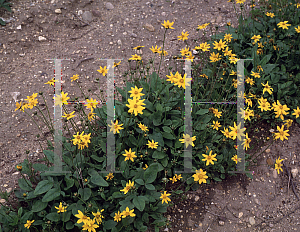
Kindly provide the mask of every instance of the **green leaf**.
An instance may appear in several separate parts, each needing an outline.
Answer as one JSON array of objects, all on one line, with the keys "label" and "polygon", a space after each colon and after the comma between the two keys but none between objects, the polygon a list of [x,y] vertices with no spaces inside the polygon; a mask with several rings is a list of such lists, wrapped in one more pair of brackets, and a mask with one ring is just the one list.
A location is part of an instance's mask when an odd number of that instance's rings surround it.
[{"label": "green leaf", "polygon": [[104,180],[102,176],[100,176],[98,172],[97,172],[93,169],[89,169],[89,171],[88,172],[91,177],[91,182],[96,185],[99,186],[106,187],[110,185]]},{"label": "green leaf", "polygon": [[35,189],[34,194],[37,195],[42,194],[50,190],[53,186],[53,182],[52,182],[48,180],[44,180],[40,182],[39,182]]},{"label": "green leaf", "polygon": [[208,113],[210,111],[207,109],[201,109],[197,111],[196,114],[197,115],[203,115]]},{"label": "green leaf", "polygon": [[164,141],[161,133],[157,132],[152,133],[154,134],[149,134],[149,139],[151,142],[153,138],[154,142],[158,142],[158,146],[159,144],[162,148],[164,145]]},{"label": "green leaf", "polygon": [[161,159],[165,158],[166,154],[166,153],[155,150],[153,153],[152,158],[157,159]]},{"label": "green leaf", "polygon": [[129,135],[129,141],[135,146],[137,146],[137,141],[135,137],[131,135]]},{"label": "green leaf", "polygon": [[33,167],[36,171],[42,171],[40,172],[46,171],[50,168],[47,167],[47,165],[39,163],[35,163],[34,162]]},{"label": "green leaf", "polygon": [[146,170],[144,174],[144,179],[146,184],[154,182],[157,176],[158,169],[157,165],[151,164]]},{"label": "green leaf", "polygon": [[160,112],[161,114],[163,110],[163,109],[162,105],[159,103],[157,103],[156,106],[156,110]]},{"label": "green leaf", "polygon": [[145,187],[149,190],[153,190],[151,191],[155,190],[155,186],[151,184],[146,184]]},{"label": "green leaf", "polygon": [[222,181],[220,178],[216,177],[213,178],[213,179],[218,182]]},{"label": "green leaf", "polygon": [[32,183],[28,180],[26,180],[22,178],[20,179],[18,179],[18,183],[20,188],[26,191],[30,191],[34,189],[32,189]]},{"label": "green leaf", "polygon": [[50,150],[44,150],[43,152],[46,156],[49,161],[49,162],[54,163],[54,151]]},{"label": "green leaf", "polygon": [[[106,159],[104,157],[100,157],[96,155],[91,155],[91,158],[95,160],[100,163],[101,163]],[[106,151],[105,150],[105,152],[106,152]]]},{"label": "green leaf", "polygon": [[60,196],[60,190],[59,190],[55,188],[51,189],[44,195],[44,196],[42,200],[42,202],[49,202]]},{"label": "green leaf", "polygon": [[272,54],[271,54],[264,56],[264,58],[260,61],[260,65],[262,66],[266,65],[271,58],[272,56]]},{"label": "green leaf", "polygon": [[172,140],[176,138],[172,135],[172,134],[167,132],[163,132],[162,134],[164,138]]},{"label": "green leaf", "polygon": [[66,182],[66,186],[67,185],[64,189],[65,190],[67,190],[73,186],[75,181],[73,181],[75,180],[68,177],[66,175],[65,178],[64,178]]},{"label": "green leaf", "polygon": [[66,229],[69,230],[73,229],[74,227],[74,223],[72,221],[68,221],[66,224]]},{"label": "green leaf", "polygon": [[90,188],[83,188],[85,189],[80,188],[78,191],[78,192],[81,196],[84,201],[87,201],[90,197],[92,193]]},{"label": "green leaf", "polygon": [[144,185],[145,184],[143,179],[135,179],[134,181],[139,184],[142,185]]},{"label": "green leaf", "polygon": [[[168,126],[168,125],[172,125],[172,120],[168,119],[166,121],[165,119],[164,125]],[[164,128],[166,126],[162,127]],[[167,130],[166,132],[168,132]]]},{"label": "green leaf", "polygon": [[170,158],[166,157],[164,158],[160,161],[163,167],[167,167],[169,159]]},{"label": "green leaf", "polygon": [[103,221],[103,227],[108,230],[110,230],[114,228],[117,224],[118,223],[113,220],[109,220],[107,221]]},{"label": "green leaf", "polygon": [[42,202],[42,200],[39,200],[37,201],[33,204],[32,209],[31,211],[34,212],[39,212],[43,210],[47,207],[48,203],[46,202]]},{"label": "green leaf", "polygon": [[56,213],[52,212],[54,213],[48,213],[50,214],[46,215],[46,218],[51,221],[58,222],[60,219],[60,214],[59,214],[55,212]]},{"label": "green leaf", "polygon": [[145,201],[142,197],[141,199],[141,196],[135,196],[135,198],[133,198],[133,203],[138,210],[142,212],[144,210],[145,206]]}]

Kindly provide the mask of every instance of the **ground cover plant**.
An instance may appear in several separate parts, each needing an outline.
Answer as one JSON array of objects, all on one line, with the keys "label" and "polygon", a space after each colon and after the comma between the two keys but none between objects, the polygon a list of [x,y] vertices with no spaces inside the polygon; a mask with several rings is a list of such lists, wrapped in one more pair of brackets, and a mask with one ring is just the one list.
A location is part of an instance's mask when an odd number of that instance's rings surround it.
[{"label": "ground cover plant", "polygon": [[[65,104],[69,99],[68,94],[63,92],[55,99],[64,108],[65,132],[70,132],[70,126],[76,131],[69,137],[63,136],[63,156],[62,169],[71,173],[62,173],[50,174],[45,171],[52,171],[55,158],[53,144],[49,141],[48,149],[44,150],[45,158],[42,163],[30,164],[27,159],[15,168],[21,172],[22,178],[18,180],[20,189],[14,191],[19,200],[20,205],[17,211],[8,206],[2,206],[0,210],[1,231],[81,231],[145,231],[153,225],[156,232],[168,222],[162,215],[175,197],[190,189],[195,190],[202,184],[224,180],[230,171],[234,171],[239,160],[236,154],[236,139],[244,140],[244,149],[249,149],[253,142],[247,133],[253,128],[254,123],[263,120],[268,120],[271,129],[277,122],[283,125],[273,134],[275,139],[288,139],[288,128],[295,120],[299,123],[300,110],[298,106],[299,68],[296,61],[299,54],[298,34],[299,28],[299,5],[292,1],[282,1],[277,4],[269,3],[253,11],[252,17],[245,19],[242,12],[237,30],[228,24],[226,32],[213,35],[209,41],[200,40],[195,44],[188,40],[188,32],[182,32],[178,37],[183,47],[180,54],[169,57],[174,64],[168,67],[168,74],[165,78],[160,75],[161,64],[155,68],[153,59],[146,63],[139,55],[133,54],[128,63],[137,67],[123,74],[131,78],[124,89],[116,88],[122,97],[122,101],[115,101],[115,120],[106,126],[107,107],[98,108],[96,100],[85,96],[78,97],[81,101],[86,98],[87,104],[75,106],[72,113]],[[184,100],[186,87],[191,85],[193,102],[235,102],[237,98],[237,82],[236,63],[238,58],[243,59],[252,57],[253,61],[245,61],[245,108],[237,111],[244,115],[245,123],[244,139],[241,134],[242,129],[235,122],[237,117],[236,106],[232,104],[192,104],[193,135],[185,134],[184,123]],[[49,109],[45,116],[36,104],[43,99],[43,92],[28,96],[25,102],[18,102],[16,108],[45,122],[52,133],[53,127]],[[105,173],[107,164],[106,149],[107,129],[115,136],[116,150],[115,167],[120,173]],[[184,171],[184,151],[189,146],[193,146],[192,161],[192,168],[195,173],[176,174],[175,171]],[[184,60],[190,60],[192,64],[192,79],[188,79],[183,69]],[[156,58],[169,56],[163,47],[150,48]],[[165,33],[177,25],[172,22],[164,21],[164,42],[167,38]],[[169,183],[181,182],[182,189],[169,190],[165,187]],[[83,125],[80,130],[73,119],[75,114],[80,115]],[[199,34],[211,25],[207,23],[198,27]],[[99,75],[107,75],[107,68],[100,66]],[[274,167],[282,172],[280,156]],[[236,1],[236,7],[244,8],[243,1]],[[75,74],[70,78],[79,85],[77,81],[80,77]],[[53,78],[46,83],[51,88],[55,81]],[[254,157],[247,156],[246,168]],[[116,69],[123,62],[114,64]],[[139,50],[143,46],[137,46],[134,50]]]}]

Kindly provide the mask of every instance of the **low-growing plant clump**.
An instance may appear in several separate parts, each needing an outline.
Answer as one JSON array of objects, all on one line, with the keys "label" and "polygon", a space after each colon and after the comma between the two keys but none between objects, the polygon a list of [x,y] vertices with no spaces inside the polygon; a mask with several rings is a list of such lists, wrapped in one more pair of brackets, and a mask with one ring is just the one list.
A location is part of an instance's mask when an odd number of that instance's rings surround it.
[{"label": "low-growing plant clump", "polygon": [[[55,104],[63,108],[65,122],[63,131],[73,136],[62,136],[62,154],[61,171],[57,171],[53,165],[58,158],[52,143],[48,140],[48,148],[42,152],[45,156],[42,162],[32,164],[26,159],[15,168],[23,175],[19,180],[19,189],[14,192],[19,201],[19,206],[17,211],[8,205],[2,205],[0,212],[0,230],[5,231],[113,231],[145,231],[152,226],[156,232],[167,223],[167,219],[163,216],[173,199],[191,189],[196,190],[202,184],[208,184],[212,181],[222,181],[235,170],[241,159],[237,154],[237,140],[243,141],[243,147],[246,151],[255,145],[248,134],[256,123],[265,120],[272,126],[279,123],[283,125],[272,132],[273,141],[288,139],[288,130],[294,120],[300,124],[299,93],[300,77],[299,66],[296,61],[299,55],[299,27],[300,4],[293,1],[267,2],[258,9],[254,9],[254,3],[251,17],[244,19],[243,12],[245,0],[236,0],[237,6],[241,7],[240,23],[238,29],[232,28],[228,22],[226,32],[213,35],[210,40],[200,42],[193,48],[188,40],[189,32],[183,32],[177,38],[184,44],[180,54],[169,56],[174,65],[167,68],[169,74],[164,77],[160,76],[161,59],[168,56],[164,48],[166,32],[176,26],[168,20],[162,24],[164,31],[163,47],[149,49],[161,58],[158,69],[154,68],[154,58],[148,62],[142,60],[141,56],[135,54],[128,60],[129,64],[135,63],[136,69],[124,73],[124,78],[131,77],[124,89],[116,88],[123,101],[115,100],[115,114],[111,124],[106,124],[108,113],[107,106],[97,107],[99,101],[83,94],[86,104],[76,104],[72,113],[67,105],[69,101],[78,101],[79,97],[71,100],[67,93],[61,92],[61,96],[55,96]],[[38,110],[33,113],[33,121],[38,117],[46,123],[54,138],[54,128],[48,108],[46,114],[37,106],[41,98],[46,103],[43,93],[39,92],[27,97],[24,102],[16,102],[16,110],[20,110],[32,117],[30,112],[34,107]],[[191,88],[192,111],[191,109],[192,134],[185,133],[185,99],[187,87]],[[238,81],[236,64],[241,59],[253,59],[244,61],[244,97],[237,94]],[[111,160],[107,155],[107,139],[110,135],[115,137],[115,160]],[[245,99],[245,107],[238,110],[235,104],[225,104],[237,102],[238,97]],[[248,170],[254,157],[246,153],[244,170]],[[237,114],[241,114],[245,121],[245,129],[236,123]],[[191,76],[182,68],[185,62],[191,63]],[[167,189],[167,183],[181,182],[177,189]],[[275,168],[279,174],[283,161],[279,157],[276,161]],[[197,26],[198,33],[205,32],[210,23]],[[74,120],[75,114],[81,118],[82,127],[78,127]],[[188,148],[193,148],[190,161],[185,160]],[[105,76],[109,69],[100,66],[99,73]],[[78,84],[79,76],[75,74],[70,79]],[[54,78],[46,83],[51,87],[55,82]],[[106,170],[108,165],[114,165],[115,170]],[[123,64],[114,62],[114,69]],[[185,172],[187,166],[191,168],[191,173]],[[144,46],[136,46],[135,51],[140,49]]]}]

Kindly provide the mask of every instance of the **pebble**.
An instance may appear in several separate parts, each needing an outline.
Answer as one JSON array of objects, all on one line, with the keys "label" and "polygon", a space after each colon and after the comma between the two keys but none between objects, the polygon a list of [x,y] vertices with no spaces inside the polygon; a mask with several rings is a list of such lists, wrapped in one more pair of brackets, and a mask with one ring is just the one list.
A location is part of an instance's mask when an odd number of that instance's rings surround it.
[{"label": "pebble", "polygon": [[243,212],[239,212],[238,218],[241,218],[243,216]]},{"label": "pebble", "polygon": [[154,26],[150,24],[146,23],[144,26],[144,28],[151,32],[154,32],[155,30]]},{"label": "pebble", "polygon": [[40,36],[38,38],[39,41],[46,41],[48,39],[44,38],[46,37]]},{"label": "pebble", "polygon": [[61,14],[62,13],[61,9],[55,9],[55,13],[57,14]]},{"label": "pebble", "polygon": [[201,198],[199,196],[195,196],[195,200],[196,202]]},{"label": "pebble", "polygon": [[4,199],[0,199],[0,203],[2,203],[2,204],[6,202],[6,200]]},{"label": "pebble", "polygon": [[222,16],[218,16],[216,20],[216,23],[221,23],[222,21]]},{"label": "pebble", "polygon": [[255,197],[254,201],[256,204],[261,205],[260,201],[256,198]]},{"label": "pebble", "polygon": [[91,12],[87,11],[85,11],[82,15],[82,19],[87,22],[91,22],[93,18],[93,16]]},{"label": "pebble", "polygon": [[82,10],[78,10],[77,16],[78,15],[79,16],[83,14],[83,11]]},{"label": "pebble", "polygon": [[108,2],[106,2],[105,5],[107,9],[107,10],[111,10],[115,8],[114,7],[112,3]]},{"label": "pebble", "polygon": [[254,217],[249,217],[249,221],[250,225],[254,225],[255,224],[255,220]]},{"label": "pebble", "polygon": [[92,10],[92,13],[94,17],[101,17],[101,12],[96,10]]},{"label": "pebble", "polygon": [[276,169],[274,169],[272,174],[274,179],[277,179],[278,177],[278,173]]},{"label": "pebble", "polygon": [[6,192],[9,193],[13,190],[12,189],[11,187],[7,189]]},{"label": "pebble", "polygon": [[20,25],[16,27],[17,30],[21,30],[22,29],[21,25]]},{"label": "pebble", "polygon": [[3,187],[8,187],[8,185],[6,184],[4,184]]},{"label": "pebble", "polygon": [[224,226],[225,222],[220,220],[219,223],[220,226]]},{"label": "pebble", "polygon": [[118,41],[117,39],[117,44],[121,46],[122,45],[122,41],[119,39]]},{"label": "pebble", "polygon": [[295,168],[291,170],[292,176],[294,178],[296,178],[298,173],[298,170],[299,169]]},{"label": "pebble", "polygon": [[166,227],[163,231],[169,231],[169,228]]}]

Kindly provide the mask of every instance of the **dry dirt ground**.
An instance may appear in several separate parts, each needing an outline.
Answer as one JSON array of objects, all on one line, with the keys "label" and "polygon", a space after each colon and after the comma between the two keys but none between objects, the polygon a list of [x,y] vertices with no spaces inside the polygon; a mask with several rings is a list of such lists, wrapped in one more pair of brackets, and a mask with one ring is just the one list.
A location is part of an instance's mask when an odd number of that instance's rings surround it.
[{"label": "dry dirt ground", "polygon": [[[80,75],[80,83],[86,95],[99,99],[100,88],[106,91],[106,79],[96,71],[101,66],[105,66],[107,62],[97,59],[114,58],[123,60],[115,73],[116,86],[124,86],[124,80],[121,75],[128,69],[127,60],[136,53],[132,48],[140,45],[145,46],[142,50],[143,60],[154,56],[148,48],[162,45],[164,31],[161,25],[165,19],[174,22],[174,30],[168,31],[164,49],[171,55],[176,55],[186,45],[176,37],[184,30],[189,32],[189,47],[195,47],[193,40],[197,39],[196,44],[202,43],[203,33],[195,31],[198,25],[210,22],[213,30],[217,24],[220,30],[229,21],[236,26],[237,22],[232,3],[228,3],[227,0],[192,0],[188,1],[170,0],[116,0],[108,2],[88,0],[80,1],[73,0],[59,1],[55,0],[33,1],[19,0],[13,1],[13,13],[0,11],[0,17],[10,21],[6,26],[0,26],[0,103],[1,108],[0,127],[0,190],[9,192],[16,187],[19,174],[14,167],[26,158],[33,162],[42,156],[42,149],[46,149],[46,141],[51,139],[47,127],[38,120],[41,132],[30,118],[32,111],[27,115],[20,111],[14,111],[16,103],[37,92],[43,91],[52,116],[53,114],[53,87],[43,84],[54,77],[54,69],[53,62],[45,59],[61,58],[71,60],[62,62],[63,68],[63,81],[62,90],[72,96],[80,96],[80,89],[69,78],[75,74]],[[273,168],[276,157],[281,156],[289,169],[299,168],[299,126],[292,124],[288,141],[277,141],[257,159],[258,167],[250,167],[254,174],[253,181],[244,175],[234,176],[223,182],[210,185],[202,185],[198,191],[190,192],[186,195],[187,199],[182,202],[174,200],[175,206],[169,209],[166,215],[170,220],[170,226],[162,231],[297,231],[299,216],[297,199],[290,186],[292,181],[296,184],[295,192],[299,194],[299,175],[295,175],[290,181],[285,172],[277,176]],[[260,123],[258,132],[251,134],[261,141],[270,134],[268,125]],[[266,147],[259,143],[250,153],[262,150]],[[47,114],[44,105],[40,104],[43,112]],[[207,35],[212,34],[208,28]],[[157,58],[154,65],[158,67]],[[41,138],[35,137],[39,133]],[[42,103],[40,95],[38,100]],[[13,94],[19,92],[18,96]]]}]

